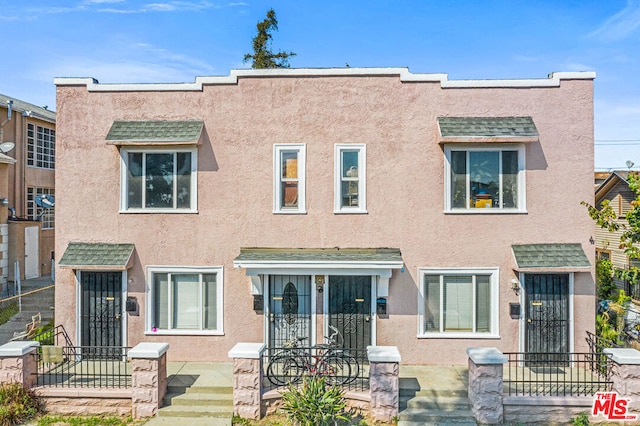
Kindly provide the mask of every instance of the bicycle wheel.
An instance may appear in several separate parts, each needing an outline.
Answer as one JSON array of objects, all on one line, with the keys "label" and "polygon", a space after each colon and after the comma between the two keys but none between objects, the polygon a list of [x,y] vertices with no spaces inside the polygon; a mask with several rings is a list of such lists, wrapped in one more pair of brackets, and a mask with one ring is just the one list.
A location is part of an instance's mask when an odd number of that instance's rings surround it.
[{"label": "bicycle wheel", "polygon": [[298,363],[295,357],[286,354],[284,355],[277,355],[271,358],[268,365],[266,374],[269,381],[275,385],[280,386],[298,382],[303,374],[303,370]]},{"label": "bicycle wheel", "polygon": [[347,363],[349,364],[350,368],[350,376],[346,383],[350,383],[354,381],[359,377],[360,373],[360,364],[358,360],[352,355],[346,353],[345,352],[344,357]]},{"label": "bicycle wheel", "polygon": [[341,385],[345,384],[351,380],[351,366],[344,357],[340,356],[331,355],[321,359],[323,365],[322,374],[325,378],[326,382],[331,385]]}]

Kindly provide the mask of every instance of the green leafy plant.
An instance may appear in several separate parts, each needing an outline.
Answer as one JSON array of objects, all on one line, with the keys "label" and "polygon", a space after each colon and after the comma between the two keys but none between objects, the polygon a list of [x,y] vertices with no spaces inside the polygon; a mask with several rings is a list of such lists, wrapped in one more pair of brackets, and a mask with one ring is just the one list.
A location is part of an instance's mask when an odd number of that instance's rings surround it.
[{"label": "green leafy plant", "polygon": [[591,424],[589,420],[587,413],[582,412],[584,413],[580,413],[577,417],[571,419],[571,424],[577,426],[588,426]]},{"label": "green leafy plant", "polygon": [[596,279],[597,297],[600,299],[609,299],[616,288],[613,277],[614,273],[612,262],[608,259],[601,259],[596,262]]},{"label": "green leafy plant", "polygon": [[124,426],[142,424],[141,422],[135,421],[130,417],[125,418],[119,417],[97,416],[45,416],[39,419],[38,418],[37,426],[63,426],[61,425],[70,426]]},{"label": "green leafy plant", "polygon": [[18,383],[0,385],[0,426],[12,426],[22,424],[26,421],[33,418],[42,412],[42,406],[33,391],[24,389],[22,385]]},{"label": "green leafy plant", "polygon": [[292,384],[289,386],[288,390],[283,393],[282,398],[283,404],[282,409],[285,413],[288,420],[297,425],[305,426],[328,425],[336,425],[338,420],[350,421],[349,415],[345,412],[346,402],[340,389],[335,386],[327,386],[323,377],[312,376],[303,378],[302,386],[298,388]]}]

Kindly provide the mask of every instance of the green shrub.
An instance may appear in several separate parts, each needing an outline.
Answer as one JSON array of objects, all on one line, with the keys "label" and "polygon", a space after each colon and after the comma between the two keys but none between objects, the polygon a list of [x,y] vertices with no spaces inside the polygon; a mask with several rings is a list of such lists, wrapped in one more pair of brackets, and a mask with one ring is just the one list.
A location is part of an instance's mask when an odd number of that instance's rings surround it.
[{"label": "green shrub", "polygon": [[324,426],[336,424],[338,420],[350,421],[350,416],[345,412],[346,402],[340,389],[335,386],[327,387],[324,378],[315,376],[310,377],[304,377],[302,385],[299,389],[292,384],[288,388],[282,395],[283,406],[282,410],[286,413],[287,419],[297,425],[308,426],[314,426],[319,425]]},{"label": "green shrub", "polygon": [[571,424],[577,426],[588,426],[592,423],[590,423],[588,415],[585,413],[580,413],[576,418],[572,418],[571,420]]},{"label": "green shrub", "polygon": [[22,424],[26,421],[36,416],[42,412],[42,408],[40,403],[33,391],[24,389],[21,384],[15,383],[11,384],[0,385],[0,426],[12,426]]},{"label": "green shrub", "polygon": [[614,271],[612,263],[609,259],[601,259],[596,261],[596,277],[597,297],[600,299],[609,299],[616,288],[613,277],[614,277]]}]

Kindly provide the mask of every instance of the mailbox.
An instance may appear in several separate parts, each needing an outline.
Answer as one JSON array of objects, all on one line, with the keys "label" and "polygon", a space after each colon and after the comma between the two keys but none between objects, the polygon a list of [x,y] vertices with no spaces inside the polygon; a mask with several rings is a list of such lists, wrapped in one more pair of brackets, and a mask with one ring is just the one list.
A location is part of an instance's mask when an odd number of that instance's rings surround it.
[{"label": "mailbox", "polygon": [[137,312],[137,299],[134,297],[127,297],[125,306],[126,310],[126,312],[133,313]]},{"label": "mailbox", "polygon": [[510,317],[513,319],[519,319],[521,314],[521,307],[520,303],[510,303]]},{"label": "mailbox", "polygon": [[387,299],[385,298],[378,298],[377,300],[376,307],[377,307],[376,311],[378,315],[386,315],[387,313]]}]

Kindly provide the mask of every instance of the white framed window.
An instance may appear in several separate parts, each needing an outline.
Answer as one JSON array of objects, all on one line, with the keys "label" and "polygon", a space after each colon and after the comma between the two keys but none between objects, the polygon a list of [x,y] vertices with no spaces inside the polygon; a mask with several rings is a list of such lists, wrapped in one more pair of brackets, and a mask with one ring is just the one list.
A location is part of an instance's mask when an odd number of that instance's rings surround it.
[{"label": "white framed window", "polygon": [[145,149],[129,147],[121,149],[121,212],[149,212],[172,213],[195,212],[197,208],[197,157],[195,148],[155,149]]},{"label": "white framed window", "polygon": [[446,180],[445,191],[445,208],[446,212],[465,213],[473,213],[526,212],[525,179],[525,148],[523,144],[471,146],[454,144],[445,146],[445,176]]},{"label": "white framed window", "polygon": [[52,129],[28,123],[27,126],[27,165],[38,168],[51,169],[55,169],[55,144],[56,134],[54,129]]},{"label": "white framed window", "polygon": [[498,268],[450,269],[420,268],[419,272],[420,282],[419,307],[419,324],[418,337],[487,338],[497,338],[499,334],[498,326],[499,278]]},{"label": "white framed window", "polygon": [[302,144],[283,144],[274,146],[274,213],[306,213],[306,184],[305,178],[306,174],[306,146]]},{"label": "white framed window", "polygon": [[335,144],[335,169],[334,174],[335,178],[334,189],[334,213],[366,213],[366,145],[362,144]]},{"label": "white framed window", "polygon": [[148,267],[148,299],[147,333],[158,334],[223,334],[223,267]]},{"label": "white framed window", "polygon": [[55,219],[55,207],[47,208],[38,207],[36,203],[36,197],[40,195],[48,195],[55,196],[55,190],[51,188],[31,187],[27,187],[27,216],[32,220],[36,221],[41,214],[40,220],[42,224],[42,229],[54,229]]}]

